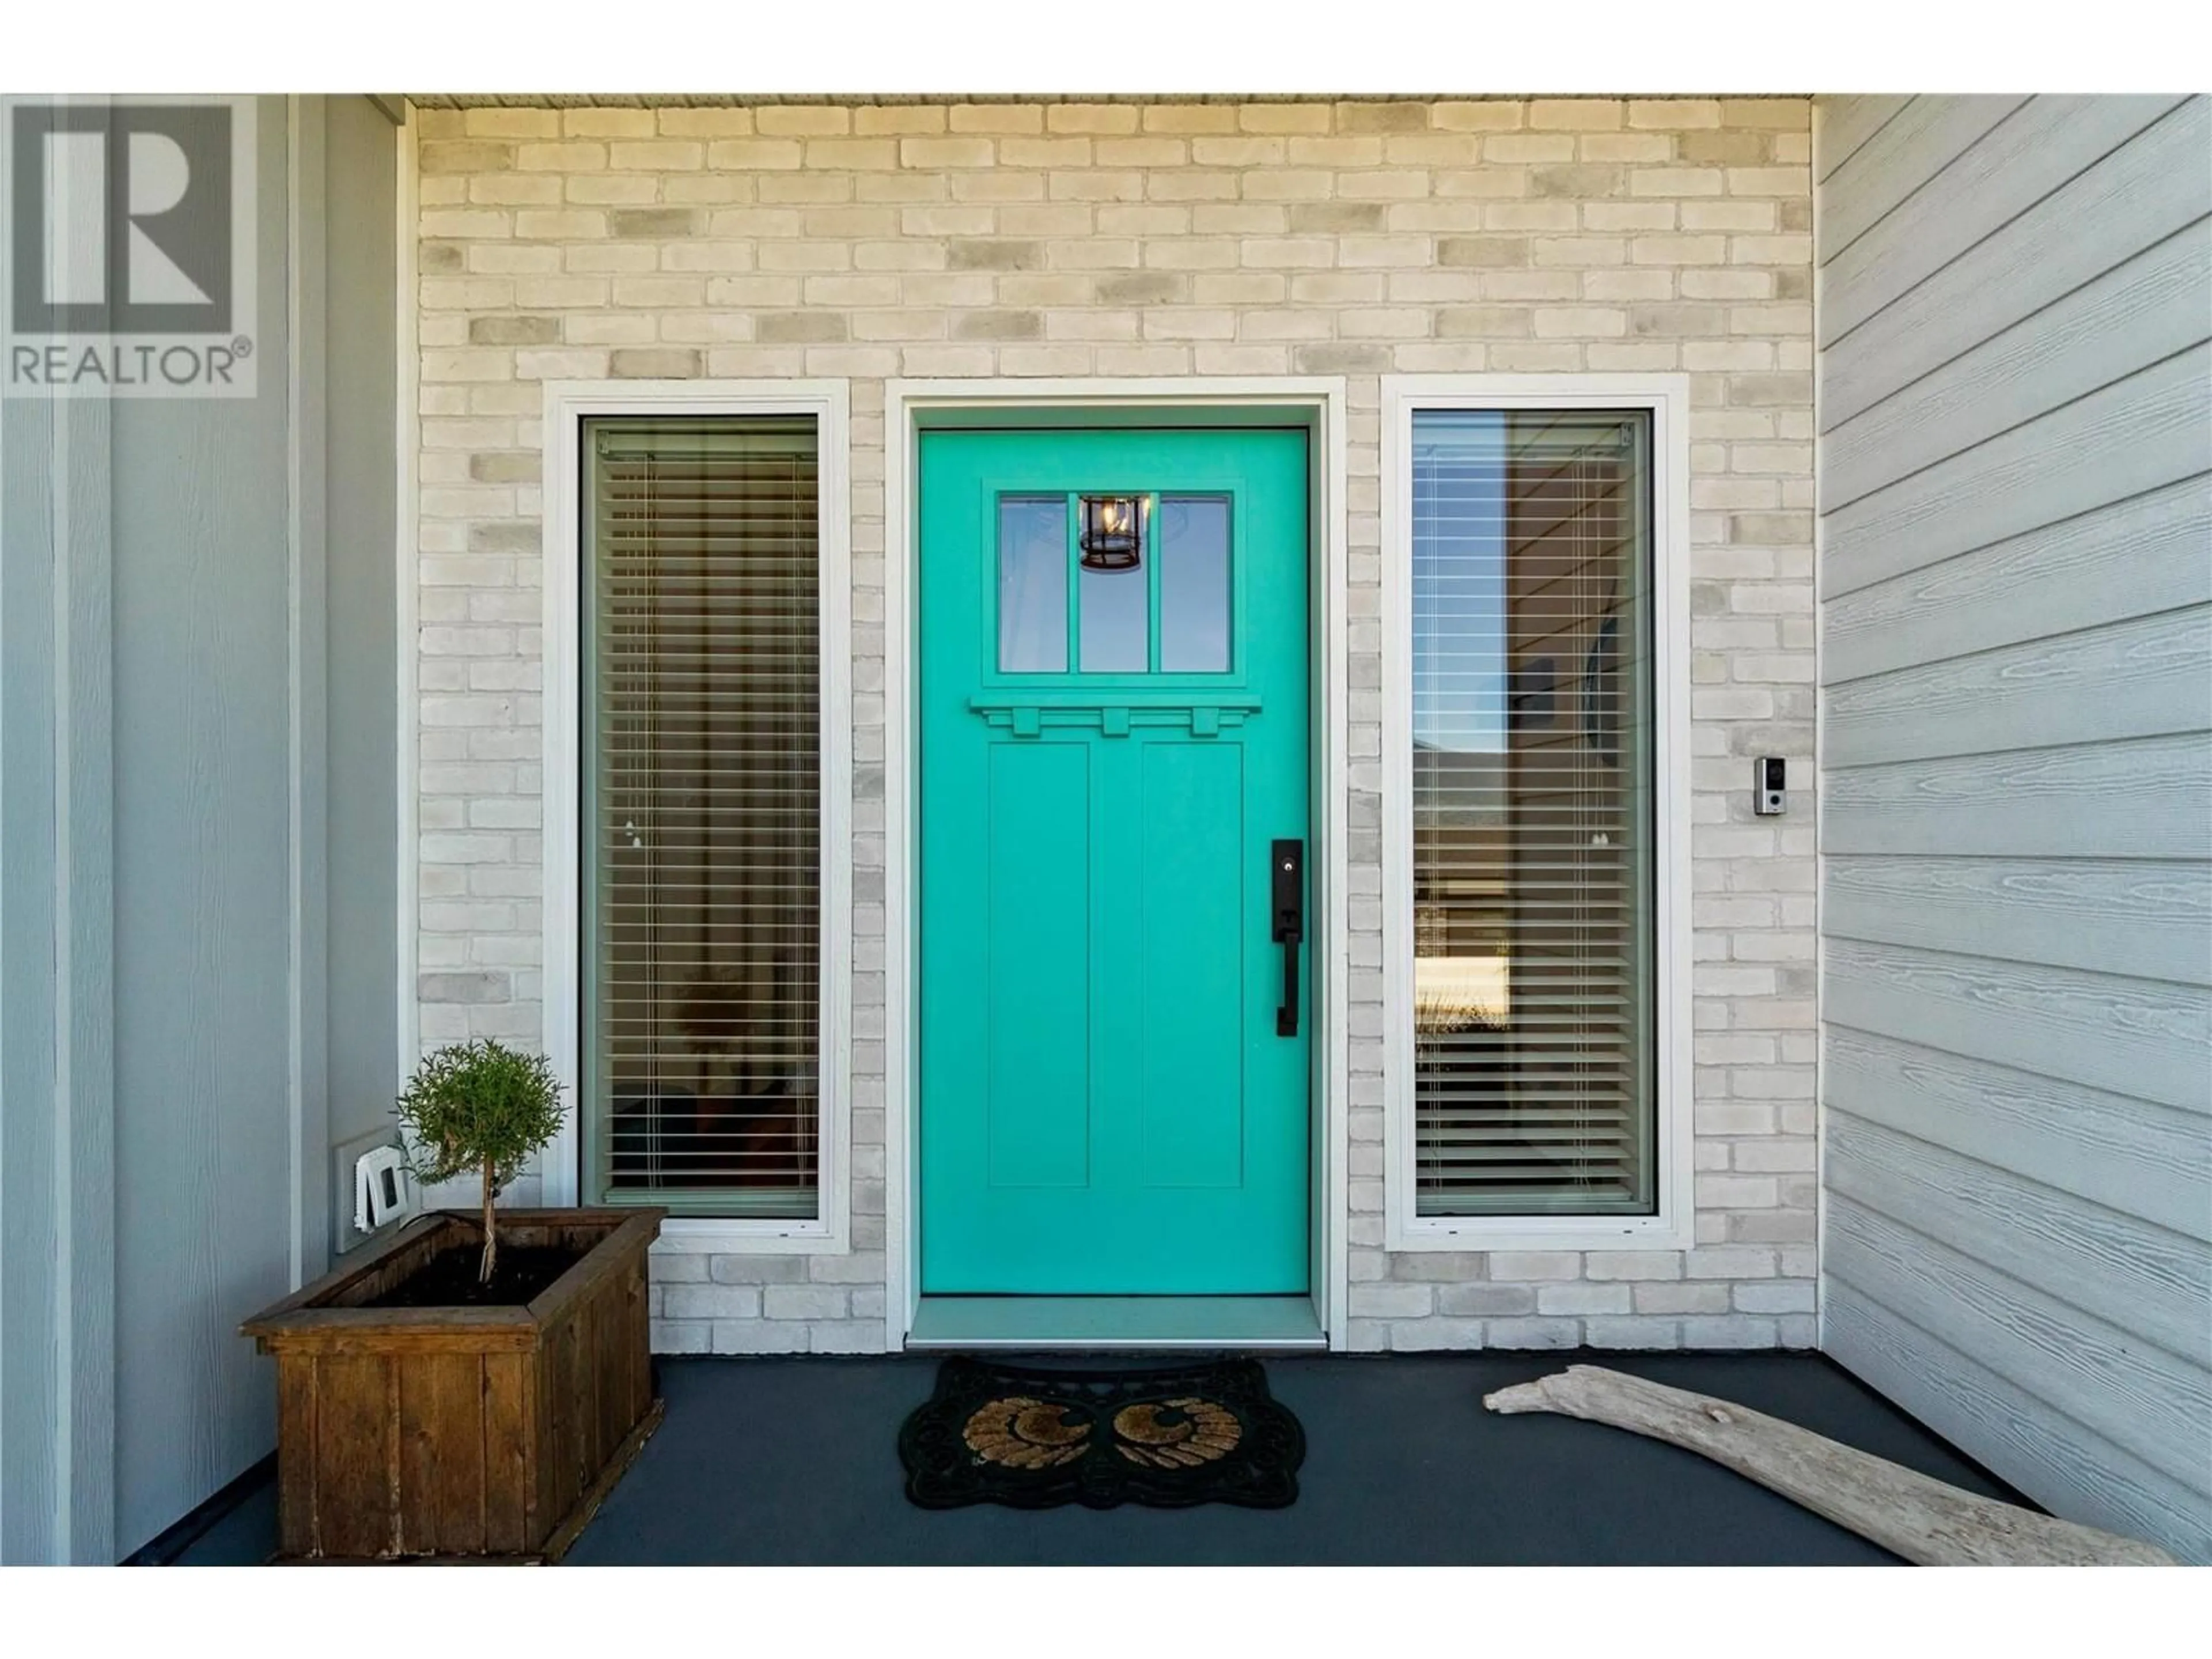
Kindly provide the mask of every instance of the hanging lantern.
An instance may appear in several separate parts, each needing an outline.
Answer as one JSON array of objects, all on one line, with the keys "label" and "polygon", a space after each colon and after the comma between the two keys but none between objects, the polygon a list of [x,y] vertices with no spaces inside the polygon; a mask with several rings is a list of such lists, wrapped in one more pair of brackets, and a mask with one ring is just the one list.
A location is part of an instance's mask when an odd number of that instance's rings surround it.
[{"label": "hanging lantern", "polygon": [[1081,498],[1079,545],[1081,567],[1097,572],[1129,572],[1139,568],[1144,519],[1142,497],[1132,495],[1085,495]]}]

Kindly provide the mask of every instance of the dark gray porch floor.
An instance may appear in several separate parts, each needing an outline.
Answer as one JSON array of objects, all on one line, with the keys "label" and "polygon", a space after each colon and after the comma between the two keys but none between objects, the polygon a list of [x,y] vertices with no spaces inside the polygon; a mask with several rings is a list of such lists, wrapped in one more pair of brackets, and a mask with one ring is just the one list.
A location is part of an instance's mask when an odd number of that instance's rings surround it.
[{"label": "dark gray porch floor", "polygon": [[[1472,1355],[1279,1358],[1267,1361],[1272,1389],[1304,1420],[1310,1444],[1297,1504],[1285,1511],[1255,1512],[1231,1508],[921,1511],[904,1501],[894,1442],[899,1424],[932,1390],[934,1358],[663,1359],[659,1364],[667,1420],[567,1558],[571,1565],[1814,1565],[1888,1562],[1885,1552],[1692,1454],[1618,1431],[1551,1416],[1497,1417],[1481,1408],[1482,1394],[1583,1359],[1738,1401],[1978,1492],[2020,1500],[1917,1424],[1817,1355]],[[180,1565],[254,1562],[274,1547],[274,1491],[264,1487],[185,1552]]]}]

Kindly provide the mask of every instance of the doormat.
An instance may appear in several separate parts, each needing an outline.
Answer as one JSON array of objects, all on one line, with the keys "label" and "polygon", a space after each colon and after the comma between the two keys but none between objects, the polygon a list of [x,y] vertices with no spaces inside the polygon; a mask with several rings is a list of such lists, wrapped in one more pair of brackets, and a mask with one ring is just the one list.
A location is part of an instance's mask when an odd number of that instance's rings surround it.
[{"label": "doormat", "polygon": [[910,1502],[929,1510],[988,1503],[1035,1510],[1074,1503],[1098,1510],[1128,1503],[1169,1509],[1221,1502],[1250,1508],[1282,1508],[1295,1502],[1305,1438],[1297,1418],[1271,1396],[1261,1364],[1249,1358],[1166,1367],[1080,1370],[1023,1368],[952,1357],[941,1364],[933,1396],[906,1419],[897,1442]]}]

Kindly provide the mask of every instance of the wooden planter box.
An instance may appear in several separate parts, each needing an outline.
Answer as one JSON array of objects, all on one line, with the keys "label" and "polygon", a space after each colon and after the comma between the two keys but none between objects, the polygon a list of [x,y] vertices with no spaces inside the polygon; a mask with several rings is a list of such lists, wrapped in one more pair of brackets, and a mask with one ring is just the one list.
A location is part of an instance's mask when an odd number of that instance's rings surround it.
[{"label": "wooden planter box", "polygon": [[660,1420],[662,1404],[653,1394],[647,1328],[647,1253],[665,1212],[624,1208],[501,1212],[501,1246],[586,1246],[586,1254],[532,1304],[511,1307],[369,1308],[362,1305],[444,1249],[479,1244],[482,1230],[471,1212],[434,1212],[244,1323],[240,1329],[279,1361],[279,1561],[553,1560],[563,1553]]}]

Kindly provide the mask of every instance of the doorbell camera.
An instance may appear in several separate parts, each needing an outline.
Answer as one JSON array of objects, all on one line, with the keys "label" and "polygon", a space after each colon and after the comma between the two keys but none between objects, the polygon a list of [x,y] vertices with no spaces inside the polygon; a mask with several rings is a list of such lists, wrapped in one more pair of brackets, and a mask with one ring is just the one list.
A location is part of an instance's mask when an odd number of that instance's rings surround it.
[{"label": "doorbell camera", "polygon": [[1754,761],[1754,813],[1759,816],[1781,815],[1785,810],[1786,799],[1785,760],[1780,757],[1761,757]]}]

